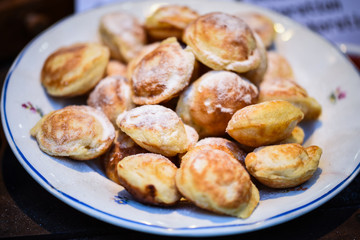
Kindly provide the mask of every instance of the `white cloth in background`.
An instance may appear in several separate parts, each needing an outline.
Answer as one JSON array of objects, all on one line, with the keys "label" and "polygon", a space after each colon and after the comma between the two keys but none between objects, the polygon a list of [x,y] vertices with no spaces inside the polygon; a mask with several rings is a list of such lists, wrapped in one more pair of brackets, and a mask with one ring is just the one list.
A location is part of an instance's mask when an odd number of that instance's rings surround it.
[{"label": "white cloth in background", "polygon": [[360,56],[360,0],[243,0],[243,2],[252,3],[273,10],[289,17],[296,21],[305,25],[340,47],[342,51],[347,52],[348,50],[357,52]]},{"label": "white cloth in background", "polygon": [[[343,52],[352,52],[360,54],[360,0],[232,0],[235,1],[241,1],[254,4],[260,6],[270,9],[285,15],[300,23],[305,25],[316,32],[320,34],[332,42],[340,47]],[[80,12],[106,4],[114,2],[130,1],[128,0],[75,0],[75,11]]]}]

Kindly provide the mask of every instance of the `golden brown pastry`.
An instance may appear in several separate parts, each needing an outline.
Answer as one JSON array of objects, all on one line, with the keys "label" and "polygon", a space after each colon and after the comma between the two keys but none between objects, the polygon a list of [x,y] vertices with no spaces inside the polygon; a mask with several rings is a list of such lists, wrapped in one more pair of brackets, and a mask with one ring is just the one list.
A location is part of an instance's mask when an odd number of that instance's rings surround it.
[{"label": "golden brown pastry", "polygon": [[284,144],[280,145],[275,145],[257,148],[253,152],[248,154],[245,160],[246,167],[251,175],[255,177],[259,181],[265,185],[274,188],[287,188],[297,186],[303,183],[311,178],[318,167],[319,162],[322,152],[321,148],[317,146],[312,146],[305,148],[298,144]]},{"label": "golden brown pastry", "polygon": [[238,142],[247,146],[253,147],[257,147],[277,142],[289,137],[296,126],[303,118],[303,114],[299,108],[286,101],[280,100],[275,101],[275,100],[247,106],[239,110],[233,115],[225,131]]},{"label": "golden brown pastry", "polygon": [[118,75],[116,76],[110,76],[102,79],[90,94],[87,100],[87,104],[104,112],[111,122],[116,126],[116,120],[119,114],[127,110],[134,108],[135,106],[131,98],[131,88],[128,80],[124,77]]},{"label": "golden brown pastry", "polygon": [[153,12],[150,16],[148,16],[145,22],[145,27],[148,33],[153,40],[161,40],[165,39],[169,37],[175,37],[181,39],[184,30],[189,23],[196,19],[199,15],[193,10],[186,6],[172,5],[166,5],[160,7]]},{"label": "golden brown pastry", "polygon": [[114,12],[105,14],[100,20],[99,30],[101,38],[105,45],[109,47],[111,53],[111,57],[123,62],[128,62],[135,57],[142,47],[146,42],[146,34],[144,28],[136,18],[136,17],[129,13],[121,11],[117,11],[119,12]]},{"label": "golden brown pastry", "polygon": [[127,67],[126,75],[129,80],[131,80],[133,72],[138,63],[142,60],[143,57],[157,48],[160,44],[160,42],[155,42],[144,46],[137,54],[128,64]]},{"label": "golden brown pastry", "polygon": [[131,195],[139,201],[146,204],[165,206],[173,205],[180,200],[181,196],[176,187],[175,182],[175,176],[177,169],[175,165],[167,158],[159,154],[147,153],[137,154],[126,157],[119,162],[117,166],[117,171],[120,183]]},{"label": "golden brown pastry", "polygon": [[106,76],[110,76],[119,75],[125,77],[127,77],[127,66],[123,63],[117,60],[110,60],[107,66],[106,71]]},{"label": "golden brown pastry", "polygon": [[292,69],[289,63],[286,58],[279,54],[274,52],[268,52],[268,69],[261,84],[259,88],[260,89],[259,100],[261,102],[280,99],[285,100],[290,102],[301,109],[304,114],[304,120],[312,120],[316,119],[320,116],[322,109],[320,104],[314,98],[309,96],[306,90],[297,83],[294,76]]},{"label": "golden brown pastry", "polygon": [[109,49],[97,43],[77,43],[72,45],[60,48],[50,55],[46,60],[42,68],[41,75],[41,82],[49,95],[57,97],[67,97],[78,96],[86,93],[92,89],[102,78],[109,60]]},{"label": "golden brown pastry", "polygon": [[236,15],[245,21],[252,30],[257,34],[258,34],[265,46],[267,48],[271,46],[273,42],[276,35],[275,29],[274,26],[274,22],[268,17],[263,14],[256,12],[246,12],[237,14]]},{"label": "golden brown pastry", "polygon": [[160,46],[148,54],[138,63],[133,72],[131,79],[133,94],[133,102],[139,105],[150,104],[157,104],[164,101],[167,101],[176,96],[188,85],[194,68],[195,57],[190,51],[184,50],[175,38],[169,38],[161,42]]},{"label": "golden brown pastry", "polygon": [[260,54],[252,31],[243,20],[235,16],[219,12],[213,12],[201,16],[187,26],[184,32],[183,40],[192,50],[198,60],[207,66],[215,70],[229,70],[241,73],[257,68],[260,63]]},{"label": "golden brown pastry", "polygon": [[169,157],[177,155],[176,154],[185,152],[188,148],[188,139],[184,124],[174,111],[160,105],[144,105],[130,110],[118,117],[117,124],[120,128],[123,131],[133,139],[137,144],[151,152],[158,153]]},{"label": "golden brown pastry", "polygon": [[229,215],[241,218],[245,218],[249,217],[259,202],[259,193],[257,189],[250,179],[249,175],[240,162],[231,155],[224,151],[216,149],[204,148],[194,148],[187,153],[182,159],[181,165],[176,174],[176,186],[184,197],[199,207],[205,209],[218,213]]},{"label": "golden brown pastry", "polygon": [[[305,138],[305,134],[302,128],[298,126],[296,126],[288,137],[280,141],[269,144],[270,145],[287,144],[292,143],[303,144],[304,138]],[[247,146],[243,144],[238,143],[239,147],[244,151],[247,153],[252,152],[253,152],[256,147],[253,147]]]},{"label": "golden brown pastry", "polygon": [[196,143],[195,147],[204,147],[204,146],[224,151],[231,155],[241,163],[243,163],[245,159],[246,155],[246,153],[241,149],[239,147],[236,143],[227,139],[219,137],[208,137],[202,139]]},{"label": "golden brown pastry", "polygon": [[127,135],[123,132],[117,128],[116,132],[116,136],[111,146],[108,151],[104,154],[100,156],[100,161],[107,177],[111,180],[119,184],[121,183],[118,178],[117,169],[117,165],[119,161],[128,156],[129,156],[141,153],[146,153],[147,151],[139,146]]},{"label": "golden brown pastry", "polygon": [[115,136],[115,130],[112,124],[102,112],[89,106],[81,105],[71,105],[58,110],[53,111],[46,115],[32,128],[30,133],[37,141],[41,150],[50,155],[55,156],[66,156],[78,160],[87,160],[96,158],[107,151],[111,144]]},{"label": "golden brown pastry", "polygon": [[258,90],[253,84],[234,73],[227,71],[210,71],[191,84],[180,96],[176,111],[185,123],[195,128],[201,137],[210,136],[221,136],[225,134],[225,130],[228,122],[236,111],[257,101]]}]

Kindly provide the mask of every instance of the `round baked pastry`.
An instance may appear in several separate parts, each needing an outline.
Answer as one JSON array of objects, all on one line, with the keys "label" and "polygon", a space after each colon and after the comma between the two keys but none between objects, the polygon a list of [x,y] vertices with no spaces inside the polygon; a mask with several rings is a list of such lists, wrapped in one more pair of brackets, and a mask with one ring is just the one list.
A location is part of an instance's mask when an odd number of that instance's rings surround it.
[{"label": "round baked pastry", "polygon": [[[292,143],[303,144],[304,139],[305,137],[305,133],[303,129],[301,127],[297,126],[296,126],[288,137],[280,141],[275,142],[270,144],[270,145],[287,144]],[[244,151],[247,153],[252,152],[253,152],[256,147],[253,147],[247,146],[243,144],[238,143],[239,147]]]},{"label": "round baked pastry", "polygon": [[105,14],[100,20],[99,30],[101,38],[105,45],[109,47],[111,53],[111,57],[124,62],[129,62],[138,52],[146,42],[146,33],[143,27],[137,19],[136,17],[129,13],[121,11],[117,11],[119,12],[114,12]]},{"label": "round baked pastry", "polygon": [[257,148],[253,152],[248,154],[245,160],[246,167],[251,175],[255,177],[260,182],[267,186],[274,188],[286,188],[298,186],[311,178],[317,169],[322,152],[321,148],[317,146],[312,146],[305,148],[298,144],[291,144],[275,145]]},{"label": "round baked pastry", "polygon": [[198,60],[207,66],[215,70],[229,70],[241,73],[257,68],[260,63],[260,54],[252,31],[243,20],[235,16],[229,14],[218,12],[213,12],[201,16],[189,24],[184,31],[183,40],[192,50]]},{"label": "round baked pastry", "polygon": [[133,139],[137,144],[151,152],[161,154],[168,157],[175,156],[176,154],[185,152],[188,148],[188,139],[184,124],[174,111],[160,105],[144,105],[130,110],[118,117],[117,124],[120,128],[123,131]]},{"label": "round baked pastry", "polygon": [[296,126],[303,118],[304,116],[301,110],[289,102],[280,100],[276,101],[275,100],[247,106],[239,110],[233,115],[225,131],[238,142],[247,146],[253,147],[257,147],[266,145],[280,141],[290,136],[293,130]]},{"label": "round baked pastry", "polygon": [[258,91],[256,87],[248,81],[243,79],[235,73],[227,71],[210,71],[191,84],[180,96],[176,110],[177,113],[185,123],[195,128],[201,137],[210,136],[220,136],[225,135],[225,130],[228,122],[236,111],[257,101]]},{"label": "round baked pastry", "polygon": [[259,35],[266,48],[270,47],[272,44],[275,38],[276,34],[274,26],[274,22],[268,17],[263,14],[256,12],[242,12],[244,13],[235,14],[239,17],[244,20],[253,31],[254,32]]},{"label": "round baked pastry", "polygon": [[186,6],[172,5],[166,5],[158,8],[152,14],[148,16],[145,22],[145,27],[148,33],[153,40],[161,40],[165,39],[169,37],[175,37],[181,39],[184,30],[189,23],[196,19],[199,15],[193,10]]},{"label": "round baked pastry", "polygon": [[49,95],[57,97],[70,97],[82,95],[91,90],[103,77],[105,73],[105,70],[109,60],[109,52],[108,48],[97,43],[77,43],[72,45],[60,48],[51,54],[46,60],[42,68],[41,75],[41,82]]},{"label": "round baked pastry", "polygon": [[245,218],[249,217],[259,202],[259,193],[257,189],[250,179],[249,175],[242,165],[233,156],[222,150],[205,148],[195,148],[191,150],[182,158],[181,165],[176,174],[176,186],[184,197],[199,207],[205,209],[218,213],[229,215],[241,218]]},{"label": "round baked pastry", "polygon": [[116,120],[119,114],[127,110],[134,108],[135,106],[131,98],[131,88],[128,80],[124,77],[118,75],[116,76],[110,76],[105,78],[101,80],[90,94],[87,100],[87,104],[104,112],[111,122],[116,126]]},{"label": "round baked pastry", "polygon": [[157,48],[160,44],[160,42],[155,42],[144,46],[136,55],[135,57],[131,59],[127,66],[127,68],[126,75],[129,80],[131,80],[133,72],[138,63],[142,60],[143,57]]},{"label": "round baked pastry", "polygon": [[50,155],[55,156],[64,156],[79,160],[87,160],[96,158],[107,151],[111,144],[115,136],[115,129],[103,112],[89,106],[79,105],[71,105],[58,110],[53,111],[43,117],[30,131],[31,135],[36,138],[37,141],[41,150]]},{"label": "round baked pastry", "polygon": [[194,68],[195,58],[192,52],[183,49],[176,39],[177,38],[168,38],[161,43],[160,46],[142,58],[135,68],[131,78],[133,94],[133,102],[140,105],[149,104],[157,104],[164,101],[167,101],[176,96],[188,85]]},{"label": "round baked pastry", "polygon": [[208,147],[224,151],[231,155],[241,163],[243,163],[245,159],[246,155],[246,153],[241,149],[239,147],[236,143],[227,139],[219,137],[208,137],[202,139],[196,143],[195,147]]},{"label": "round baked pastry", "polygon": [[119,184],[120,183],[117,172],[117,166],[119,162],[125,157],[141,153],[146,153],[147,151],[136,144],[130,137],[120,130],[116,130],[116,136],[111,146],[108,151],[104,154],[100,156],[100,161],[103,167],[106,176],[111,180]]},{"label": "round baked pastry", "polygon": [[292,69],[289,63],[286,58],[279,54],[274,52],[268,52],[268,69],[261,84],[260,83],[259,90],[260,88],[259,101],[262,102],[272,100],[279,100],[277,99],[285,100],[290,102],[302,110],[305,120],[314,120],[320,117],[322,109],[321,105],[314,98],[309,96],[306,90],[296,82]]},{"label": "round baked pastry", "polygon": [[159,154],[147,153],[137,154],[126,157],[119,162],[117,166],[117,171],[120,183],[130,194],[140,202],[147,204],[164,206],[173,205],[180,200],[181,196],[177,189],[175,182],[175,178],[177,167],[167,158]]},{"label": "round baked pastry", "polygon": [[106,68],[106,76],[110,76],[119,75],[125,77],[127,77],[127,66],[123,63],[117,60],[110,60]]}]

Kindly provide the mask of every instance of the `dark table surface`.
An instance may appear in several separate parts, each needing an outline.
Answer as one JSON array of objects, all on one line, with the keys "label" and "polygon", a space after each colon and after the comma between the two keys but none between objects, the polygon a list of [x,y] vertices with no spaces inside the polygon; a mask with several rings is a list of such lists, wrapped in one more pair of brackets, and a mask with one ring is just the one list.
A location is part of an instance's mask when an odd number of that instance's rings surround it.
[{"label": "dark table surface", "polygon": [[[80,212],[67,205],[53,196],[41,187],[22,167],[7,144],[1,128],[0,133],[1,138],[0,147],[0,238],[21,239],[166,239],[170,237],[146,234],[118,227],[99,221]],[[360,239],[360,174],[342,191],[329,201],[318,208],[306,214],[288,222],[272,227],[257,231],[243,234],[220,237],[216,239],[324,239]],[[2,83],[13,60],[22,47],[32,36],[58,19],[47,17],[45,14],[35,15],[35,24],[32,17],[31,24],[27,26],[28,34],[22,37],[16,36],[18,41],[13,41],[14,45],[8,45],[5,52],[2,48],[4,43],[0,41],[0,83]],[[45,12],[49,14],[51,10],[57,12],[59,18],[71,13],[72,1],[52,1],[52,5],[39,4],[46,1],[27,1],[13,1],[17,4],[21,2],[29,8],[34,9],[31,4],[38,4],[37,14],[46,6]],[[25,13],[26,7],[21,6],[21,12]],[[0,9],[0,16],[4,10]],[[68,3],[68,7],[63,5]],[[64,11],[59,14],[59,10]]]}]

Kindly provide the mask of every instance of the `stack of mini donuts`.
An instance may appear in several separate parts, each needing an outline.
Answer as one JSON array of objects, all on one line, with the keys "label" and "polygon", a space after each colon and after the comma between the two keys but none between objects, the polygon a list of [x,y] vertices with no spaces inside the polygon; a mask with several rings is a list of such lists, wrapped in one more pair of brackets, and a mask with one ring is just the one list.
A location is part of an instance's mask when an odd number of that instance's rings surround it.
[{"label": "stack of mini donuts", "polygon": [[306,134],[298,124],[302,121],[315,121],[321,113],[321,107],[296,80],[295,74],[286,58],[272,49],[276,34],[273,21],[263,14],[252,12],[231,14],[220,12],[212,12],[202,15],[187,6],[164,5],[152,12],[143,23],[130,13],[122,11],[108,13],[100,19],[99,28],[101,42],[78,42],[55,51],[45,60],[41,73],[41,83],[49,97],[56,99],[86,96],[87,102],[82,105],[70,105],[46,114],[31,130],[31,135],[36,139],[41,150],[52,156],[62,156],[77,160],[100,160],[106,176],[123,187],[138,201],[145,204],[160,206],[174,206],[182,200],[190,202],[201,208],[217,213],[243,218],[249,217],[260,201],[259,184],[272,188],[289,188],[300,185],[310,179],[318,167],[322,151],[318,146],[302,146]]}]

